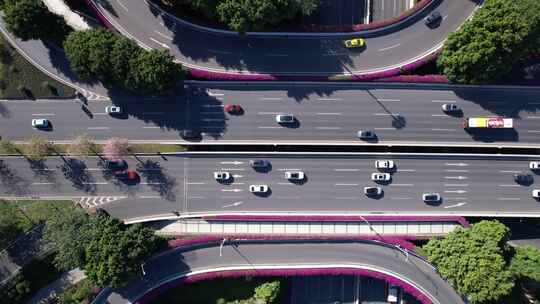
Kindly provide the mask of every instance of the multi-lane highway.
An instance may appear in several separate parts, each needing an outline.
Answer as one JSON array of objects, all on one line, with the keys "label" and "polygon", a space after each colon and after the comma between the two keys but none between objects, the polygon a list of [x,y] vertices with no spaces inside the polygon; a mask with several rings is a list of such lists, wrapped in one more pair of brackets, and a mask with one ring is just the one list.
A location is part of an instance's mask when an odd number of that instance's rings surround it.
[{"label": "multi-lane highway", "polygon": [[[356,132],[361,129],[371,129],[378,135],[378,144],[436,145],[506,145],[538,147],[540,131],[540,108],[539,91],[534,89],[451,88],[427,89],[422,90],[380,85],[336,84],[232,84],[199,84],[191,83],[184,94],[162,99],[115,99],[114,103],[122,106],[126,111],[125,115],[113,117],[105,113],[104,108],[110,103],[90,101],[85,106],[80,100],[30,101],[14,101],[1,103],[2,124],[8,138],[22,140],[33,134],[40,134],[55,140],[71,140],[76,134],[87,133],[97,139],[105,139],[113,136],[124,137],[134,140],[159,141],[180,141],[179,130],[191,129],[203,132],[203,143],[262,143],[371,144],[356,139]],[[468,116],[502,116],[515,118],[515,128],[466,132],[462,126],[462,119]],[[275,116],[280,113],[293,113],[298,121],[288,127],[275,123]],[[46,131],[33,129],[29,122],[35,118],[48,118],[52,124],[52,129]],[[460,115],[447,115],[440,109],[443,103],[453,103],[464,109]],[[223,112],[223,105],[229,103],[240,104],[245,112],[241,115],[231,115]]]},{"label": "multi-lane highway", "polygon": [[302,241],[281,243],[277,242],[271,243],[240,241],[234,247],[226,243],[220,256],[219,244],[193,248],[172,250],[146,262],[144,266],[145,275],[133,281],[125,288],[111,292],[107,299],[112,304],[134,303],[146,293],[161,285],[184,276],[219,271],[251,271],[254,275],[267,269],[317,269],[322,273],[326,270],[335,274],[341,269],[358,269],[366,269],[395,277],[410,284],[434,304],[463,303],[463,301],[448,283],[442,279],[432,267],[414,255],[407,256],[393,247],[363,242],[334,242],[330,243]]},{"label": "multi-lane highway", "polygon": [[[484,215],[489,216],[517,215],[540,216],[540,202],[531,197],[532,189],[540,189],[540,177],[535,174],[535,181],[530,185],[519,185],[514,182],[512,174],[530,172],[528,165],[531,157],[466,156],[366,154],[336,156],[306,154],[294,155],[211,155],[185,154],[160,157],[138,157],[129,161],[132,168],[137,169],[141,177],[140,182],[134,185],[127,185],[102,169],[97,158],[89,158],[80,163],[70,171],[62,160],[56,158],[47,160],[44,167],[35,166],[31,168],[29,163],[21,158],[6,158],[1,173],[0,191],[6,196],[73,197],[85,207],[100,206],[108,210],[111,214],[124,219],[131,219],[151,217],[174,217],[176,212],[184,216],[200,216],[206,214],[282,214],[287,213],[306,214],[428,214]],[[363,187],[377,185],[371,179],[371,174],[379,171],[373,166],[376,159],[393,159],[397,167],[389,183],[381,184],[385,195],[377,199],[365,197]],[[270,160],[271,166],[267,172],[258,172],[249,167],[249,159],[263,158]],[[292,183],[285,178],[285,172],[293,169],[305,172],[306,178],[303,183]],[[439,192],[443,202],[435,205],[424,204],[422,194],[427,192]],[[257,196],[248,191],[251,184],[267,184],[271,190],[268,195]],[[228,171],[232,176],[232,181],[225,183],[218,183],[213,176],[214,171]]]},{"label": "multi-lane highway", "polygon": [[[359,35],[367,38],[367,47],[363,50],[349,50],[343,47],[342,40],[358,35],[347,33],[325,34],[312,35],[308,34],[275,33],[275,35],[251,35],[239,36],[233,33],[214,31],[182,22],[167,14],[149,2],[119,0],[108,2],[105,8],[99,1],[92,1],[112,25],[125,36],[136,39],[141,45],[151,48],[167,50],[186,66],[200,68],[213,71],[244,72],[287,75],[326,75],[346,73],[367,73],[399,67],[433,52],[442,44],[448,34],[456,30],[473,12],[479,2],[469,0],[435,1],[430,9],[395,29],[385,29]],[[438,28],[432,29],[425,26],[423,18],[432,8],[440,11],[444,19]]]}]

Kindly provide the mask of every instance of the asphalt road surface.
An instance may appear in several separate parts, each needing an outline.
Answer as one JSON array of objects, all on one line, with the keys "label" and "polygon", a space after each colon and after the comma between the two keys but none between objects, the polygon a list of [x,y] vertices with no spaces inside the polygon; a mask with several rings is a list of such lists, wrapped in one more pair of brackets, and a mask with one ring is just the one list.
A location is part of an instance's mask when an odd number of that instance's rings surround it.
[{"label": "asphalt road surface", "polygon": [[[204,214],[261,213],[281,214],[286,213],[317,214],[438,214],[499,216],[526,214],[530,216],[540,216],[540,203],[531,197],[532,189],[540,189],[540,177],[534,173],[535,179],[532,185],[517,185],[513,179],[513,174],[529,172],[528,163],[531,158],[523,157],[499,157],[404,155],[365,155],[343,156],[291,155],[274,156],[236,155],[187,155],[129,158],[130,167],[139,172],[140,180],[133,183],[127,183],[104,171],[98,158],[89,158],[69,164],[58,158],[50,159],[43,163],[30,163],[22,158],[5,158],[0,173],[0,192],[5,197],[73,198],[86,207],[101,206],[117,217],[131,220],[154,217],[173,217],[175,212],[182,215],[200,216]],[[368,198],[363,193],[363,187],[378,185],[371,180],[371,174],[379,171],[373,166],[376,159],[393,159],[397,167],[390,182],[380,184],[384,192],[382,198]],[[249,159],[266,158],[272,163],[268,170],[260,172],[254,170],[248,165]],[[420,197],[427,192],[439,192],[442,197],[442,203],[433,205],[425,204]],[[300,183],[289,182],[285,177],[285,171],[302,170],[307,177]],[[265,195],[255,195],[248,190],[251,184],[264,184],[269,186],[270,192]],[[228,171],[233,178],[227,183],[218,183],[213,176],[214,171]]]},{"label": "asphalt road surface", "polygon": [[170,280],[194,271],[209,271],[223,267],[248,269],[275,268],[285,268],[297,265],[314,268],[319,267],[335,269],[334,265],[343,265],[347,267],[360,266],[390,273],[411,281],[422,289],[435,304],[454,303],[463,303],[457,293],[429,265],[412,255],[406,256],[394,248],[364,242],[326,243],[293,242],[287,243],[263,243],[237,242],[237,246],[225,245],[220,256],[218,245],[188,250],[179,249],[170,251],[146,262],[144,266],[145,276],[133,282],[125,288],[115,291],[106,299],[112,304],[133,303],[145,293]]},{"label": "asphalt road surface", "polygon": [[410,0],[381,0],[377,1],[372,1],[372,21],[378,21],[388,19],[399,15],[408,9]]},{"label": "asphalt road surface", "polygon": [[[76,134],[87,133],[96,139],[106,139],[113,136],[128,138],[132,140],[161,141],[180,141],[179,130],[192,129],[203,132],[203,143],[233,142],[238,143],[310,143],[329,144],[333,143],[366,144],[356,138],[356,132],[361,129],[372,129],[377,135],[380,144],[478,145],[482,144],[538,146],[540,132],[539,91],[532,89],[484,89],[478,88],[456,89],[405,89],[352,84],[313,85],[296,83],[290,84],[189,84],[187,91],[169,98],[155,99],[114,99],[114,103],[123,107],[126,115],[110,116],[104,112],[109,102],[88,101],[86,105],[79,100],[23,101],[5,101],[0,104],[1,124],[4,135],[12,139],[22,140],[34,134],[39,134],[55,140],[72,140]],[[502,116],[515,118],[515,129],[465,131],[461,125],[463,118],[469,116]],[[47,118],[52,122],[52,129],[38,130],[32,128],[30,123],[33,118]],[[275,115],[282,113],[290,113],[296,116],[296,122],[288,126],[275,123]],[[223,105],[229,103],[241,104],[245,112],[241,115],[231,115],[223,112]],[[454,103],[464,110],[458,115],[447,115],[440,109],[443,103]]]},{"label": "asphalt road surface", "polygon": [[448,34],[456,30],[472,13],[478,1],[462,0],[445,0],[434,3],[431,8],[440,11],[443,17],[441,25],[434,29],[426,27],[422,18],[430,11],[424,12],[397,30],[385,30],[376,34],[364,34],[367,46],[364,50],[349,50],[344,47],[342,41],[358,35],[352,33],[291,36],[287,33],[270,36],[247,35],[242,36],[213,32],[179,22],[148,2],[119,0],[107,2],[107,8],[100,7],[98,1],[94,1],[112,25],[124,35],[135,39],[141,44],[151,48],[167,50],[186,66],[215,71],[248,71],[254,73],[289,75],[329,75],[345,73],[366,73],[400,66],[407,62],[414,61],[417,57],[431,52],[444,41]]}]

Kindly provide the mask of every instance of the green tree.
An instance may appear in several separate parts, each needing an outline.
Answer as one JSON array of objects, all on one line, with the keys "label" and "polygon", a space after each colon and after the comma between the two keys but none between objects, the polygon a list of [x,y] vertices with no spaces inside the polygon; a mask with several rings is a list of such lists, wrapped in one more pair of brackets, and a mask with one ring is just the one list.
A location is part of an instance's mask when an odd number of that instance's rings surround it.
[{"label": "green tree", "polygon": [[131,59],[129,63],[130,69],[129,85],[131,89],[138,92],[151,93],[156,93],[163,92],[174,87],[179,80],[183,78],[183,72],[180,65],[173,62],[173,57],[164,51],[154,50],[150,51],[141,52],[136,56]]},{"label": "green tree", "polygon": [[487,83],[499,80],[509,72],[514,64],[532,50],[536,50],[540,46],[538,38],[540,34],[540,2],[536,0],[520,0],[516,1],[496,0],[485,0],[483,6],[475,14],[471,21],[466,22],[458,31],[451,33],[445,43],[443,51],[436,63],[450,81],[458,83]]},{"label": "green tree", "polygon": [[534,247],[529,245],[521,246],[515,248],[516,252],[511,261],[510,269],[515,276],[520,279],[528,279],[540,282],[540,250]]},{"label": "green tree", "polygon": [[96,77],[106,82],[110,81],[112,75],[109,57],[117,38],[110,32],[103,29],[93,29],[84,31],[76,31],[71,33],[64,42],[64,49],[72,69],[80,78],[85,79],[92,77]]},{"label": "green tree", "polygon": [[85,247],[89,241],[89,237],[87,233],[90,226],[90,219],[82,209],[74,207],[60,209],[55,213],[50,216],[46,223],[44,234],[44,239],[55,249],[56,253],[54,260],[55,266],[59,269],[66,270],[70,270],[77,267],[83,267],[85,259]]},{"label": "green tree", "polygon": [[423,248],[428,256],[428,260],[436,266],[441,275],[450,281],[460,294],[468,296],[471,303],[481,303],[487,301],[494,301],[509,293],[514,286],[511,273],[505,259],[508,253],[507,241],[510,233],[508,228],[497,221],[481,221],[468,229],[458,228],[449,234],[443,239],[431,239]]},{"label": "green tree", "polygon": [[129,62],[131,58],[138,57],[143,50],[136,45],[132,40],[125,38],[119,38],[115,40],[115,41],[109,56],[110,66],[109,66],[112,71],[112,79],[115,83],[127,88],[130,84],[130,75],[131,71]]},{"label": "green tree", "polygon": [[50,12],[41,0],[6,0],[2,7],[4,12],[4,18],[8,30],[23,40],[36,39],[51,39],[60,40],[66,33],[69,30],[62,18],[59,17]]},{"label": "green tree", "polygon": [[15,239],[24,232],[32,227],[32,223],[22,216],[21,212],[15,204],[9,203],[4,201],[0,201],[0,249],[5,248],[9,243]]},{"label": "green tree", "polygon": [[274,303],[274,302],[277,298],[279,296],[280,288],[280,282],[278,281],[273,281],[275,282],[270,282],[262,284],[259,286],[255,288],[255,290],[254,299],[257,300],[257,303],[263,302],[261,303],[269,304]]},{"label": "green tree", "polygon": [[135,275],[140,273],[140,265],[156,251],[164,245],[164,240],[154,234],[152,230],[143,226],[138,224],[127,226],[115,219],[102,215],[95,217],[92,221],[90,232],[90,240],[86,248],[85,255],[86,259],[84,269],[87,276],[97,285],[102,287],[110,285],[114,287],[118,287],[122,285]]}]

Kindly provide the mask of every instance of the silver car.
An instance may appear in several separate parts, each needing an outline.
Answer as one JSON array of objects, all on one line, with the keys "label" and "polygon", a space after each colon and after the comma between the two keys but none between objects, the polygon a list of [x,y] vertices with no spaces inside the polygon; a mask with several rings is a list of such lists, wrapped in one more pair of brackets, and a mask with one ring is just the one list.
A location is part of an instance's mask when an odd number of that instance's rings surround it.
[{"label": "silver car", "polygon": [[221,171],[217,171],[219,172],[214,172],[214,178],[218,181],[228,181],[231,177],[231,176],[229,172]]},{"label": "silver car", "polygon": [[441,197],[439,193],[424,193],[422,196],[423,201],[426,203],[437,203],[441,201]]},{"label": "silver car", "polygon": [[289,113],[285,114],[277,114],[275,118],[277,123],[293,123],[295,119],[293,114],[288,114]]},{"label": "silver car", "polygon": [[375,162],[375,166],[377,169],[390,170],[394,169],[395,163],[394,165],[394,161],[390,160],[378,160]]},{"label": "silver car", "polygon": [[105,108],[105,112],[112,115],[117,114],[122,114],[123,111],[121,107],[119,106],[110,105]]},{"label": "silver car", "polygon": [[31,123],[32,127],[37,128],[45,128],[49,127],[50,123],[48,119],[32,119]]},{"label": "silver car", "polygon": [[391,180],[391,175],[388,173],[380,173],[376,172],[378,173],[372,173],[371,177],[372,181],[379,182],[387,182]]},{"label": "silver car", "polygon": [[252,193],[267,193],[269,189],[268,185],[250,185],[249,187],[249,191]]},{"label": "silver car", "polygon": [[448,104],[443,104],[441,107],[443,111],[448,113],[452,113],[460,111],[460,109],[456,104],[450,103],[446,103]]},{"label": "silver car", "polygon": [[529,168],[532,170],[540,170],[540,161],[531,161],[529,164]]},{"label": "silver car", "polygon": [[369,130],[359,130],[357,133],[357,137],[362,140],[372,140],[376,139],[376,135],[373,131]]},{"label": "silver car", "polygon": [[304,172],[300,171],[286,171],[285,174],[285,178],[292,181],[300,181],[304,180],[305,176]]}]

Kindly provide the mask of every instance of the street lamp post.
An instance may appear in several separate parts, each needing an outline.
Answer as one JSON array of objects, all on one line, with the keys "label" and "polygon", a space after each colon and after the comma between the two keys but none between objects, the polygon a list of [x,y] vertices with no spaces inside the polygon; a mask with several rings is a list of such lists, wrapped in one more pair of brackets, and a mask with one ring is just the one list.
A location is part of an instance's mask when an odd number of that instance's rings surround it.
[{"label": "street lamp post", "polygon": [[145,269],[144,271],[144,267],[145,263],[142,263],[141,266],[141,268],[143,276],[147,275],[146,274]]},{"label": "street lamp post", "polygon": [[225,243],[227,240],[227,238],[223,238],[223,240],[221,242],[219,249],[219,256],[222,257],[222,253],[223,247]]}]

